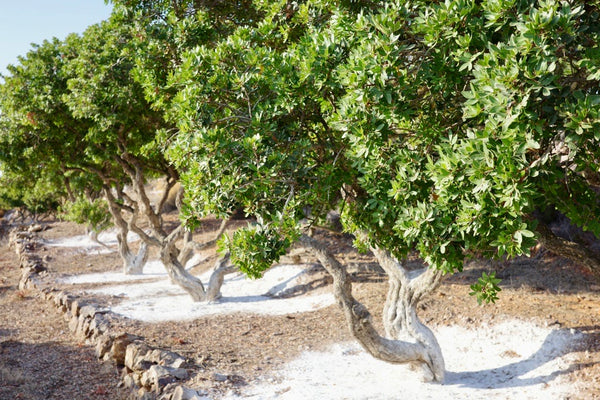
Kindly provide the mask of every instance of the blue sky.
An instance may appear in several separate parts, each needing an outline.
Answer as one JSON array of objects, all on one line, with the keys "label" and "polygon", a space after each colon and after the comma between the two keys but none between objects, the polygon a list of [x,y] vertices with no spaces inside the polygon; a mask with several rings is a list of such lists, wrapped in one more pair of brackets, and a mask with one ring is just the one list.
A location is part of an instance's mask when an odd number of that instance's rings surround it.
[{"label": "blue sky", "polygon": [[1,0],[0,15],[0,74],[7,74],[6,65],[11,64],[16,64],[18,55],[25,55],[31,48],[32,43],[40,44],[45,40],[54,37],[64,39],[69,33],[81,33],[90,25],[107,19],[111,11],[112,6],[104,4],[104,0]]}]

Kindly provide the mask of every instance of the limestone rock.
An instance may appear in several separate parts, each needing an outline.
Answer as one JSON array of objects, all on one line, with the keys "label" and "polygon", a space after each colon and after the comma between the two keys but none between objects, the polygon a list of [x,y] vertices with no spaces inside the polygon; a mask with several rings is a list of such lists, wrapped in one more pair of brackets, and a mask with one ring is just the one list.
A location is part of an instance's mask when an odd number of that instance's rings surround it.
[{"label": "limestone rock", "polygon": [[91,318],[95,316],[98,311],[96,307],[93,305],[86,305],[82,307],[81,307],[79,311],[79,315],[85,318]]},{"label": "limestone rock", "polygon": [[98,338],[96,342],[95,353],[96,351],[96,356],[100,359],[102,359],[110,350],[112,346],[113,339],[107,334],[103,334],[98,337]]},{"label": "limestone rock", "polygon": [[34,224],[30,226],[29,225],[28,232],[32,233],[35,232],[39,232],[43,231],[43,226],[39,224]]},{"label": "limestone rock", "polygon": [[205,396],[205,393],[197,391],[193,389],[181,386],[177,386],[171,395],[170,400],[209,400],[209,397]]},{"label": "limestone rock", "polygon": [[151,350],[145,343],[138,343],[134,342],[127,346],[125,355],[124,364],[129,370],[134,371],[142,371],[148,369],[152,363],[145,359],[146,354]]},{"label": "limestone rock", "polygon": [[217,382],[224,382],[228,380],[228,375],[226,375],[218,373],[214,373],[213,376],[213,380]]},{"label": "limestone rock", "polygon": [[75,335],[81,340],[83,340],[87,339],[88,335],[89,335],[90,319],[81,314],[78,319],[78,323],[75,331]]},{"label": "limestone rock", "polygon": [[174,368],[156,365],[152,365],[147,371],[142,374],[141,381],[142,386],[151,388],[158,392],[165,386],[178,380],[188,379],[188,371],[182,368]]},{"label": "limestone rock", "polygon": [[120,366],[124,365],[126,349],[129,344],[136,340],[141,339],[137,336],[126,333],[122,333],[124,334],[119,335],[114,338],[110,352],[110,356],[116,364]]},{"label": "limestone rock", "polygon": [[76,316],[72,316],[72,317],[69,322],[68,326],[71,332],[75,333],[79,324],[79,318]]},{"label": "limestone rock", "polygon": [[90,324],[89,328],[90,332],[90,336],[95,340],[99,336],[109,331],[110,325],[106,318],[101,314],[97,314],[90,320]]}]

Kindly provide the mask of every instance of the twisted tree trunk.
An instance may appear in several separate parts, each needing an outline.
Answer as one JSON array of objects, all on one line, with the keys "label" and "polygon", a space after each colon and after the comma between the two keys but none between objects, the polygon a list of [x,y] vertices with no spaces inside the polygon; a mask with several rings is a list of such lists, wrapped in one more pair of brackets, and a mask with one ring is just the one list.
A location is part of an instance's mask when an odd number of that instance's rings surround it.
[{"label": "twisted tree trunk", "polygon": [[224,276],[237,270],[234,266],[229,264],[230,258],[229,253],[217,260],[206,288],[200,279],[191,274],[185,269],[184,265],[180,260],[180,251],[175,245],[175,240],[171,241],[161,248],[160,256],[163,263],[172,282],[183,288],[192,298],[195,302],[208,302],[217,300],[220,296],[220,290],[224,280]]},{"label": "twisted tree trunk", "polygon": [[559,237],[550,229],[551,228],[540,220],[537,227],[539,235],[539,240],[540,244],[550,251],[558,255],[569,259],[581,265],[593,274],[596,280],[600,280],[600,256],[593,252],[589,248],[582,244]]},{"label": "twisted tree trunk", "polygon": [[90,228],[88,231],[88,235],[91,240],[99,245],[108,249],[111,247],[99,239],[99,232]]},{"label": "twisted tree trunk", "polygon": [[119,253],[123,261],[123,272],[126,274],[142,274],[144,266],[147,262],[149,255],[147,242],[142,241],[137,254],[131,251],[127,239],[128,231],[120,231],[117,235]]},{"label": "twisted tree trunk", "polygon": [[444,361],[440,347],[432,331],[420,322],[416,314],[416,307],[423,295],[435,289],[441,280],[441,272],[425,268],[418,271],[407,271],[388,252],[378,249],[372,249],[389,278],[389,289],[383,315],[386,336],[381,336],[373,326],[371,315],[367,309],[352,296],[352,285],[345,269],[327,248],[320,242],[306,235],[301,235],[300,242],[312,250],[323,266],[333,278],[334,294],[345,315],[350,331],[366,351],[376,358],[395,364],[406,363],[423,367],[424,380],[443,382],[445,371]]},{"label": "twisted tree trunk", "polygon": [[110,211],[114,222],[118,229],[117,238],[119,255],[120,255],[123,261],[123,272],[126,274],[141,274],[149,256],[147,243],[143,240],[137,254],[132,252],[128,242],[129,224],[123,217],[117,202],[109,187],[105,187],[104,190],[105,196],[108,202]]},{"label": "twisted tree trunk", "polygon": [[[161,214],[161,210],[169,191],[176,181],[176,173],[173,169],[168,177],[164,192],[156,206],[151,203],[144,184],[144,170],[140,161],[125,151],[115,158],[130,179],[134,195],[129,197],[120,187],[116,187],[117,195],[123,201],[117,201],[106,184],[105,191],[116,224],[120,229],[119,242],[122,256],[125,264],[129,266],[129,271],[136,271],[135,267],[139,266],[139,272],[147,260],[147,246],[151,245],[156,246],[160,249],[160,258],[172,282],[180,286],[191,296],[194,301],[213,301],[219,297],[224,275],[236,271],[234,267],[229,264],[229,254],[218,261],[207,287],[204,286],[200,279],[188,272],[185,267],[195,251],[214,245],[226,228],[227,220],[223,222],[214,239],[206,243],[199,244],[192,241],[192,233],[185,230],[184,226],[181,224],[169,234],[165,231]],[[139,235],[143,243],[139,253],[135,255],[131,254],[126,239],[126,233],[130,230]],[[138,222],[140,216],[148,226],[143,230]],[[122,212],[127,215],[127,219],[123,218]]]}]

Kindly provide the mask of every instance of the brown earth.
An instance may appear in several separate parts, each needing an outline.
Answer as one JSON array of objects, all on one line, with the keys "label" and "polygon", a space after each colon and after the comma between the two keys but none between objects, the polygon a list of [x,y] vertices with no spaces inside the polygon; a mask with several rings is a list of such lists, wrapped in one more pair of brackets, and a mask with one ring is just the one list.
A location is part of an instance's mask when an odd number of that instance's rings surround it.
[{"label": "brown earth", "polygon": [[17,399],[30,400],[62,400],[71,399],[112,400],[125,399],[128,393],[117,387],[119,372],[113,365],[98,362],[93,349],[74,339],[61,315],[42,299],[34,297],[31,292],[17,289],[20,276],[19,262],[13,249],[9,249],[5,240],[0,247],[0,399],[7,400]]},{"label": "brown earth", "polygon": [[[475,260],[467,264],[464,272],[447,277],[439,289],[421,303],[419,314],[428,325],[450,325],[473,326],[516,318],[533,321],[539,324],[577,330],[584,334],[586,340],[572,348],[578,360],[566,373],[568,379],[578,382],[582,390],[575,398],[600,400],[600,284],[578,267],[543,250],[534,259],[517,259],[493,267],[503,279],[500,299],[494,304],[479,306],[473,297],[469,296],[469,287],[483,272],[492,270],[491,264],[483,260]],[[147,323],[121,318],[117,321],[125,331],[144,337],[150,345],[178,352],[196,364],[186,385],[216,394],[233,391],[261,376],[265,376],[308,349],[315,350],[323,349],[335,342],[351,340],[341,312],[336,305],[318,311],[281,316],[235,315],[210,316],[182,322]],[[95,361],[92,348],[71,339],[66,324],[53,308],[26,292],[17,290],[19,271],[15,252],[4,241],[0,250],[0,399],[121,399],[125,392],[117,387],[118,381],[116,368]],[[43,246],[37,251],[46,258],[52,276],[118,270],[122,264],[116,254],[77,253],[65,248]],[[354,290],[356,297],[368,306],[374,317],[380,315],[387,287],[384,276],[360,267],[354,275]],[[331,247],[353,266],[371,265],[372,261],[368,256],[355,254],[347,240],[340,236],[330,239]],[[84,233],[82,227],[66,222],[49,222],[40,236],[45,239],[62,238]],[[312,271],[309,279],[299,292],[330,290],[330,278],[309,259],[303,258]],[[197,235],[198,240],[209,239],[218,225],[217,221],[208,221]],[[96,296],[93,300],[101,304],[119,301],[115,298]]]}]

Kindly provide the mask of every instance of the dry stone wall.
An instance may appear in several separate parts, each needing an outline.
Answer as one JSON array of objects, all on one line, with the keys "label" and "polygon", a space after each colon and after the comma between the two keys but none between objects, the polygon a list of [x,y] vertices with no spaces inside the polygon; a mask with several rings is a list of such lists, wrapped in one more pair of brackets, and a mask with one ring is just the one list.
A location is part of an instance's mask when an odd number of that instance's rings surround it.
[{"label": "dry stone wall", "polygon": [[41,245],[36,233],[42,229],[40,225],[32,225],[26,228],[13,229],[9,236],[9,242],[19,257],[21,272],[19,288],[36,292],[61,312],[71,332],[80,340],[94,346],[98,359],[112,363],[122,369],[122,384],[131,390],[130,400],[208,400],[205,394],[184,386],[180,383],[188,378],[188,360],[174,352],[151,347],[138,336],[116,330],[111,322],[118,318],[113,313],[72,294],[51,287],[47,278],[49,273],[44,259],[36,254]]}]

